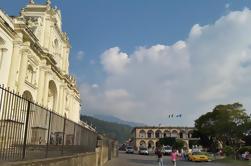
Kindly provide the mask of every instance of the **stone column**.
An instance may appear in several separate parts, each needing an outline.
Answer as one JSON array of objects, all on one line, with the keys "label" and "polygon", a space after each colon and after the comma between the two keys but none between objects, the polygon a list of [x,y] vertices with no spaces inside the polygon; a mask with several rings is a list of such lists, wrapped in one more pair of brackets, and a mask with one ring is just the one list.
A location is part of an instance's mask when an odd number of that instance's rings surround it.
[{"label": "stone column", "polygon": [[1,48],[0,46],[0,70],[1,68],[3,63],[3,59],[4,53],[5,49],[4,51],[5,48]]},{"label": "stone column", "polygon": [[40,42],[42,46],[42,47],[46,48],[45,41],[45,37],[46,33],[45,32],[47,24],[47,20],[46,17],[42,17],[42,20],[43,24],[42,22],[41,32],[40,37],[41,35]]},{"label": "stone column", "polygon": [[53,34],[52,30],[54,27],[55,26],[51,25],[53,23],[50,22],[51,27],[50,25],[49,29],[49,33],[48,31],[49,35],[47,39],[48,41],[47,45],[48,43],[48,48],[49,52],[53,53],[52,42],[53,42],[52,39],[52,34]]},{"label": "stone column", "polygon": [[28,59],[28,52],[22,52],[21,59],[20,67],[19,72],[18,82],[17,86],[17,90],[20,92],[22,91],[24,86],[27,69]]},{"label": "stone column", "polygon": [[47,107],[48,105],[48,95],[49,83],[48,74],[49,74],[46,70],[45,72],[44,86],[43,90],[44,94],[43,92],[43,97],[42,102],[43,100],[43,105]]},{"label": "stone column", "polygon": [[18,41],[14,41],[13,49],[13,53],[12,53],[10,70],[8,82],[8,86],[12,89],[16,90],[17,84],[16,86],[17,77],[18,79],[17,75],[20,75],[19,66],[23,64],[20,63],[22,55],[20,55],[20,44],[22,44]]},{"label": "stone column", "polygon": [[71,90],[70,99],[70,103],[69,112],[73,113],[71,112],[73,112],[73,99],[74,97]]},{"label": "stone column", "polygon": [[45,86],[44,82],[45,80],[45,71],[42,66],[41,68],[40,66],[39,70],[39,74],[38,87],[37,99],[38,103],[43,104],[44,104],[43,102],[43,98]]},{"label": "stone column", "polygon": [[44,31],[44,38],[43,43],[45,48],[48,49],[49,53],[51,50],[51,46],[50,48],[51,43],[49,42],[51,42],[50,37],[51,39],[51,32],[52,26],[53,28],[51,21],[50,23],[50,19],[48,15],[45,19],[45,23],[44,28],[45,26]]},{"label": "stone column", "polygon": [[63,87],[61,84],[59,87],[58,94],[59,92],[58,96],[57,105],[57,110],[56,110],[60,115],[64,115],[62,109],[63,104],[64,106],[63,93]]},{"label": "stone column", "polygon": [[66,105],[66,99],[65,88],[66,87],[62,86],[62,98],[61,103],[62,101],[61,108],[60,107],[62,115],[64,114]]}]

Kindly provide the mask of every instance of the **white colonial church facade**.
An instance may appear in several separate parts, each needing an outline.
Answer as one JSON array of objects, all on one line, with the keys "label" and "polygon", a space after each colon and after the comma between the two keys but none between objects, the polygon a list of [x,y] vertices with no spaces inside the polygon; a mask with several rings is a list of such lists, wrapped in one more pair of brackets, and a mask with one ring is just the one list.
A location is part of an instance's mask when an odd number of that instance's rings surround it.
[{"label": "white colonial church facade", "polygon": [[66,33],[62,31],[61,15],[60,10],[51,7],[51,2],[49,0],[44,4],[37,4],[32,0],[30,0],[28,5],[22,9],[19,16],[11,17],[0,10],[0,84],[17,92],[24,97],[36,102],[54,111],[59,114],[68,118],[78,123],[80,114],[80,95],[76,87],[76,82],[74,78],[69,75],[69,53],[71,47]]}]

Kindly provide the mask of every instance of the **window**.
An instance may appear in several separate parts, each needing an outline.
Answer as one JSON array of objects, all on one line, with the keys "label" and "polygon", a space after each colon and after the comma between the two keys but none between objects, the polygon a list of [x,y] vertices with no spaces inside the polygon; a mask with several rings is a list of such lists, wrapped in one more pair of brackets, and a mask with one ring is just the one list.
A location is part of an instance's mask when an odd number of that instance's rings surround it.
[{"label": "window", "polygon": [[26,81],[27,81],[32,84],[35,84],[35,72],[32,66],[30,65],[28,65],[26,75]]},{"label": "window", "polygon": [[53,43],[52,44],[54,49],[54,53],[55,55],[59,53],[59,43],[58,39],[54,39]]},{"label": "window", "polygon": [[145,138],[146,136],[146,134],[144,130],[141,130],[139,134],[140,136],[138,137],[142,138]]}]

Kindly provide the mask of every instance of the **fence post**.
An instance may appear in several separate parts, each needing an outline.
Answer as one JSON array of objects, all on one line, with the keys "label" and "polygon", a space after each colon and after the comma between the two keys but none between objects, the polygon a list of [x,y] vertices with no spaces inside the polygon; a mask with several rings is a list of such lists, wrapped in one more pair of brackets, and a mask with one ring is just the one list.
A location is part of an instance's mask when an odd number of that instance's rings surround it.
[{"label": "fence post", "polygon": [[50,135],[51,121],[51,114],[52,114],[49,110],[49,122],[48,126],[47,139],[46,149],[45,158],[49,157],[48,156],[48,148],[50,139]]},{"label": "fence post", "polygon": [[30,110],[31,103],[32,102],[28,101],[27,112],[25,126],[24,138],[23,147],[22,159],[24,160],[26,153],[26,145],[27,141],[28,127],[29,118]]},{"label": "fence post", "polygon": [[62,156],[64,152],[64,148],[65,136],[65,131],[66,121],[66,117],[64,117],[64,121],[63,132],[63,136],[62,149],[61,154]]}]

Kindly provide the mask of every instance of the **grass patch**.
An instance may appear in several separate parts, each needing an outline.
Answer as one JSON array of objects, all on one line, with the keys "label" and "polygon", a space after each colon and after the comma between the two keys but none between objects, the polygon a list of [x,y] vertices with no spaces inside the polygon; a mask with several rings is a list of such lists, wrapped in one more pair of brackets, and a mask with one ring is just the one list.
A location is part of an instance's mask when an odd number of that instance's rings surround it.
[{"label": "grass patch", "polygon": [[249,160],[235,160],[231,158],[225,157],[227,158],[216,160],[215,162],[228,164],[230,166],[251,166],[251,160],[247,161]]}]

